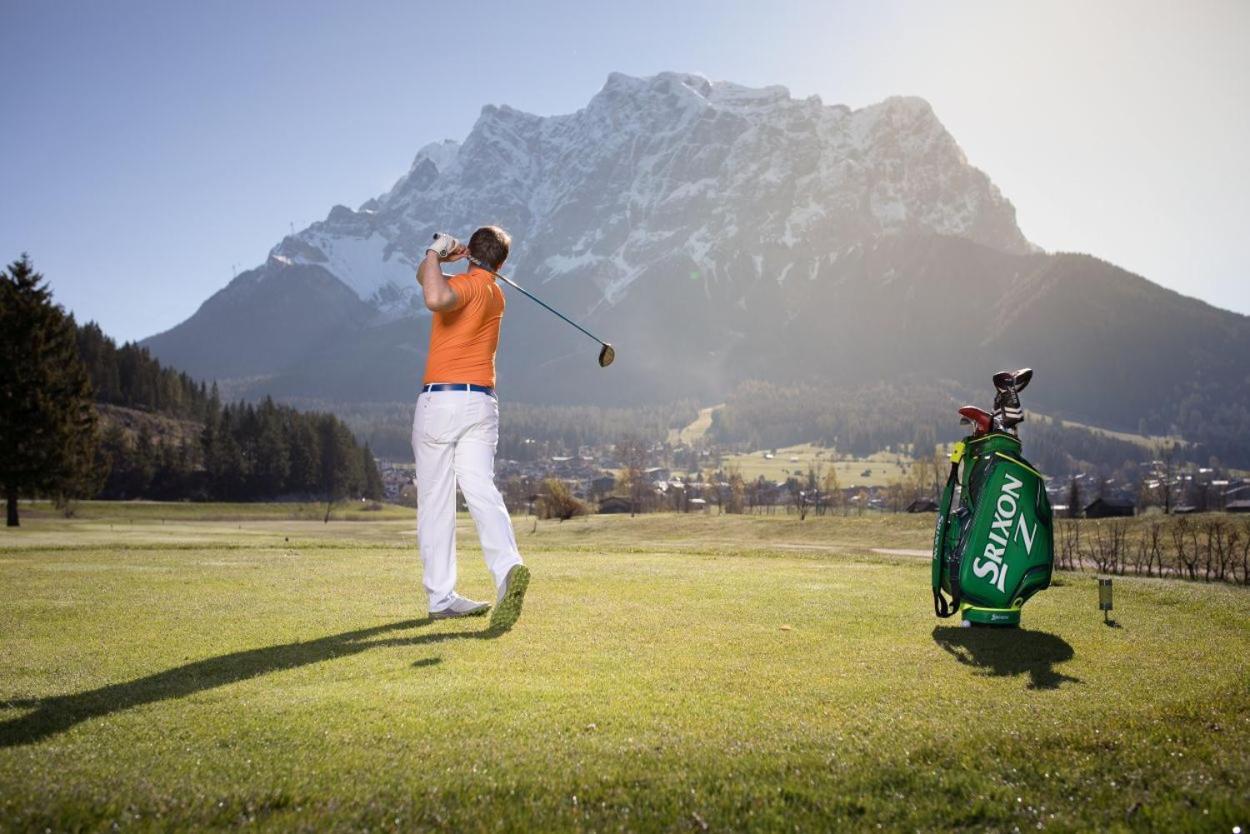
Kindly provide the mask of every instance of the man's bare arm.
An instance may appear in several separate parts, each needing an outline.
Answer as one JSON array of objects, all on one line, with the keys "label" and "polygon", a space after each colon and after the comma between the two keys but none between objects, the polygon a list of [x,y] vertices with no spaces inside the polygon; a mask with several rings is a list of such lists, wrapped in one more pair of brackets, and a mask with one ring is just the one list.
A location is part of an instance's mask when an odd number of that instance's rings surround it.
[{"label": "man's bare arm", "polygon": [[422,286],[425,305],[429,310],[437,312],[455,308],[460,301],[442,271],[442,264],[461,259],[467,255],[467,248],[462,245],[458,245],[444,256],[440,257],[439,252],[434,249],[427,250],[417,272],[418,283]]}]

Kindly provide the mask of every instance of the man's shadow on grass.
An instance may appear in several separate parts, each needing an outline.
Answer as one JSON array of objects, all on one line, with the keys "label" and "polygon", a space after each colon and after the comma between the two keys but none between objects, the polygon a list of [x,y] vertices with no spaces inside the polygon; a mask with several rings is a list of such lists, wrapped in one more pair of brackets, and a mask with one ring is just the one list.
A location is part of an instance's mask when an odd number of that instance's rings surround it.
[{"label": "man's shadow on grass", "polygon": [[938,627],[933,630],[933,640],[961,663],[983,670],[991,676],[1013,676],[1029,674],[1029,689],[1056,689],[1064,683],[1081,683],[1080,679],[1063,674],[1054,668],[1056,664],[1072,659],[1075,653],[1071,645],[1058,636],[1043,632],[1012,628],[980,628]]},{"label": "man's shadow on grass", "polygon": [[[0,748],[31,744],[65,731],[86,720],[109,715],[149,703],[178,698],[267,674],[349,656],[377,648],[428,645],[459,639],[493,639],[505,633],[506,629],[400,636],[393,635],[432,624],[433,620],[424,617],[314,639],[231,653],[198,661],[123,683],[112,684],[75,694],[27,700],[0,700],[0,706],[33,709],[28,714],[0,722]],[[440,662],[439,658],[428,658],[414,663],[413,667],[433,666]]]}]

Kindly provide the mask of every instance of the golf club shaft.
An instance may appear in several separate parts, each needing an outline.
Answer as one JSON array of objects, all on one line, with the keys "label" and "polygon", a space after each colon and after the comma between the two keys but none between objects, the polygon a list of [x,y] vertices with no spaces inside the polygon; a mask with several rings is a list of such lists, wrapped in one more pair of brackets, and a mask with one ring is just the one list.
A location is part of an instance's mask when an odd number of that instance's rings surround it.
[{"label": "golf club shaft", "polygon": [[470,258],[470,262],[493,275],[558,317],[601,345],[608,344],[538,298],[509,278],[487,267],[479,261]]}]

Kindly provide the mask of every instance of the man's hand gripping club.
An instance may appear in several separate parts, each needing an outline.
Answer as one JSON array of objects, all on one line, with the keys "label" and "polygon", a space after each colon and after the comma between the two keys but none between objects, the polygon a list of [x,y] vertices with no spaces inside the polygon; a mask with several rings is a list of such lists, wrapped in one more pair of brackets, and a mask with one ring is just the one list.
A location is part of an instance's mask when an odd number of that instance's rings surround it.
[{"label": "man's hand gripping club", "polygon": [[468,249],[451,235],[444,233],[436,233],[431,244],[427,247],[424,258],[417,271],[417,279],[423,290],[424,302],[429,310],[436,312],[452,309],[458,304],[458,299],[454,290],[449,284],[442,271],[441,264],[458,260],[467,257]]}]

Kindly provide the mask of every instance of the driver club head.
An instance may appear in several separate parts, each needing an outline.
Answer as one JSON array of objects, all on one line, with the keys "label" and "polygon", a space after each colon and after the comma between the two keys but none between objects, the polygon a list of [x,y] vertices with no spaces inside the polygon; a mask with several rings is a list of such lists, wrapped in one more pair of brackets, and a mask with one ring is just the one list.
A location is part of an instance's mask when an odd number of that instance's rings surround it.
[{"label": "driver club head", "polygon": [[1031,368],[1022,368],[1014,371],[1001,371],[993,375],[993,382],[996,389],[994,408],[997,423],[1001,423],[1003,429],[1011,429],[1025,418],[1021,409],[1019,393],[1028,385],[1034,373]]},{"label": "driver club head", "polygon": [[1015,390],[1018,393],[1024,390],[1032,379],[1033,371],[1031,368],[1024,368],[1014,372],[1014,378],[1013,382]]},{"label": "driver club head", "polygon": [[612,364],[615,358],[615,351],[611,344],[603,343],[598,358],[599,367],[606,367]]},{"label": "driver club head", "polygon": [[1023,368],[1015,371],[1001,371],[993,375],[993,383],[995,388],[999,393],[1020,392],[1030,383],[1034,371],[1030,368]]}]

